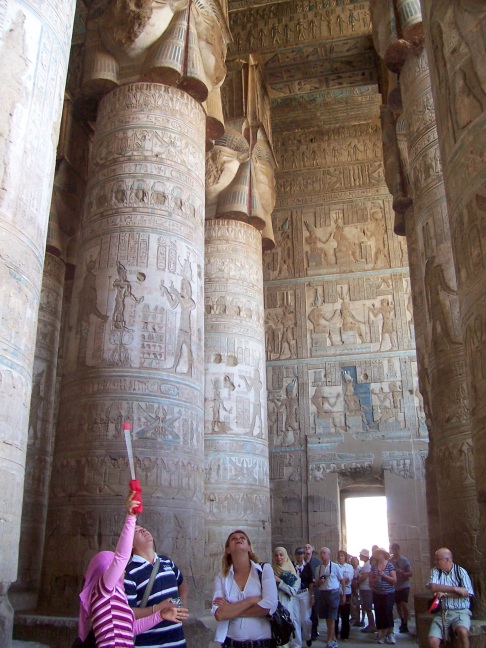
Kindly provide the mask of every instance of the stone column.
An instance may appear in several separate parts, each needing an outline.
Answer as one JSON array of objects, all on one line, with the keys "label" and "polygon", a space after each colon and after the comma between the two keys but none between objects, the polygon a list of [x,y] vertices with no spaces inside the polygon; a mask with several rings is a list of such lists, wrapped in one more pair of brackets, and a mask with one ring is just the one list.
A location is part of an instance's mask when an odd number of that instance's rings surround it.
[{"label": "stone column", "polygon": [[39,311],[38,328],[28,426],[28,443],[22,515],[22,551],[19,561],[19,580],[15,586],[16,598],[21,597],[15,608],[35,609],[37,602],[37,592],[40,582],[49,489],[54,441],[54,416],[57,370],[57,358],[59,343],[65,270],[65,262],[51,253],[46,253]]},{"label": "stone column", "polygon": [[206,385],[205,390],[206,530],[207,553],[211,562],[210,569],[213,576],[219,571],[224,541],[231,531],[242,526],[247,530],[257,553],[268,559],[267,553],[270,541],[269,475],[266,409],[265,349],[263,303],[262,234],[249,224],[225,219],[213,219],[206,222],[205,328]]},{"label": "stone column", "polygon": [[[379,54],[387,61],[393,60],[393,69],[401,66],[400,85],[408,90],[402,93],[403,111],[409,167],[408,172],[413,198],[413,209],[407,213],[406,230],[409,247],[420,383],[429,414],[429,432],[434,451],[432,468],[436,483],[432,485],[432,496],[436,497],[440,531],[434,540],[453,548],[457,558],[472,573],[478,570],[477,544],[479,531],[475,487],[475,476],[469,465],[468,456],[471,451],[471,429],[463,346],[460,332],[456,274],[453,259],[433,100],[427,58],[420,39],[420,6],[408,5],[408,12],[399,11],[397,25],[398,33],[406,37],[412,23],[414,40],[400,39],[390,44],[383,40],[375,42]],[[381,20],[388,24],[393,21],[374,7],[373,20]],[[451,505],[456,513],[451,520]]]},{"label": "stone column", "polygon": [[268,433],[267,429],[262,249],[274,246],[271,216],[275,202],[274,163],[269,130],[269,101],[259,66],[250,58],[244,63],[239,61],[231,65],[227,81],[233,91],[244,83],[248,92],[243,114],[227,100],[227,118],[225,135],[217,141],[207,160],[206,193],[205,352],[206,362],[205,413],[206,487],[206,554],[209,564],[207,600],[209,604],[213,577],[219,570],[226,537],[234,529],[243,527],[248,533],[257,554],[263,559],[269,560],[270,533]]},{"label": "stone column", "polygon": [[[120,87],[100,101],[70,318],[54,462],[44,568],[44,597],[51,610],[76,609],[76,596],[86,564],[95,551],[115,545],[123,519],[122,503],[130,477],[122,428],[123,421],[131,420],[137,477],[141,480],[144,496],[143,524],[151,529],[160,550],[171,555],[187,574],[192,573],[196,585],[203,576],[203,426],[203,263],[205,114],[198,102],[178,89],[151,83],[135,83]],[[58,546],[66,547],[60,560]]]},{"label": "stone column", "polygon": [[[218,129],[218,88],[224,79],[227,30],[221,4],[209,0],[196,3],[145,3],[144,9],[123,3],[92,3],[89,9],[82,81],[74,99],[76,114],[97,118],[72,303],[53,470],[42,597],[53,611],[74,611],[83,571],[94,552],[115,545],[123,521],[123,502],[130,477],[121,423],[131,420],[136,473],[142,484],[145,505],[142,521],[153,532],[158,550],[171,556],[188,579],[195,613],[202,605],[204,572],[203,431],[203,382],[204,159],[206,142]],[[59,561],[58,546],[68,548]]]},{"label": "stone column", "polygon": [[[39,314],[34,365],[34,375],[29,417],[28,443],[21,529],[22,549],[19,559],[19,574],[17,582],[11,589],[15,609],[36,609],[40,581],[48,500],[58,403],[60,369],[58,362],[63,316],[64,285],[66,272],[70,273],[69,264],[73,242],[78,234],[85,183],[82,177],[67,160],[75,147],[79,153],[86,150],[86,141],[81,139],[78,131],[75,143],[71,135],[67,136],[66,122],[70,120],[68,103],[66,103],[58,148],[58,160],[52,195]],[[76,169],[82,174],[83,170],[78,164]]]},{"label": "stone column", "polygon": [[0,403],[3,416],[0,438],[0,481],[3,486],[3,496],[0,508],[0,553],[2,557],[0,569],[0,645],[10,646],[12,627],[12,612],[7,596],[9,584],[16,580],[26,451],[37,317],[40,296],[45,243],[55,158],[55,146],[58,136],[75,4],[74,0],[45,0],[40,11],[38,1],[14,1],[2,4],[0,11],[0,29],[2,37],[2,71],[3,87],[0,101],[4,136],[1,143],[0,250],[0,302],[1,306]]},{"label": "stone column", "polygon": [[[461,454],[469,474],[473,471],[473,460],[478,478],[476,483],[480,518],[479,552],[482,556],[486,550],[486,489],[484,477],[486,449],[484,430],[486,419],[486,364],[485,359],[486,303],[486,232],[483,224],[486,214],[486,191],[484,150],[486,145],[486,48],[485,44],[486,24],[486,8],[482,0],[459,0],[455,2],[422,0],[422,8],[431,73],[432,89],[437,112],[437,128],[439,133],[442,165],[446,190],[452,243],[457,276],[461,333],[464,340],[471,415],[472,447],[464,447]],[[479,606],[481,613],[486,609],[483,586]]]}]

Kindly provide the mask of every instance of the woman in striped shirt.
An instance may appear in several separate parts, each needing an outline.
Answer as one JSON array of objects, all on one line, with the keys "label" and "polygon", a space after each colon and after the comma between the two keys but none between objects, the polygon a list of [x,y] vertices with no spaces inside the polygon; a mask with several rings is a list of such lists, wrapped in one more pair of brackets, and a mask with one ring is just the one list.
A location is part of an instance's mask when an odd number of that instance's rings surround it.
[{"label": "woman in striped shirt", "polygon": [[84,641],[89,633],[91,623],[95,635],[97,648],[130,648],[134,646],[134,636],[149,629],[165,619],[176,623],[188,618],[188,609],[173,607],[161,611],[158,605],[154,605],[152,614],[142,619],[135,620],[134,614],[127,601],[123,581],[125,569],[131,555],[136,519],[133,509],[141,503],[134,499],[135,494],[133,490],[126,501],[127,515],[115,552],[107,551],[100,552],[93,557],[86,572],[83,589],[80,595],[79,636]]}]

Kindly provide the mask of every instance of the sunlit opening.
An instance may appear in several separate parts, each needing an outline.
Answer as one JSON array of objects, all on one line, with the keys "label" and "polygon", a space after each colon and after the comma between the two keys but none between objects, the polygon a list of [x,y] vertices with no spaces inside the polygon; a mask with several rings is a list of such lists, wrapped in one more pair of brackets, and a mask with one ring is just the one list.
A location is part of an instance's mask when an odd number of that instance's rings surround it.
[{"label": "sunlit opening", "polygon": [[368,497],[347,497],[345,500],[345,518],[347,545],[346,549],[349,554],[353,556],[359,556],[360,551],[365,548],[370,550],[375,544],[388,550],[389,546],[389,541],[387,515],[387,502],[385,496],[370,496]]}]

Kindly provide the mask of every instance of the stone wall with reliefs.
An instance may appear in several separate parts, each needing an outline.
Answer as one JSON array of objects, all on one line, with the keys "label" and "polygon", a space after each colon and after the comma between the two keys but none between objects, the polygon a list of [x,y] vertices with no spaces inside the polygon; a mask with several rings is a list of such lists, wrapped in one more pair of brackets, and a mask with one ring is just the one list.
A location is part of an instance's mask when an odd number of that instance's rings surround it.
[{"label": "stone wall with reliefs", "polygon": [[385,185],[381,144],[380,95],[370,86],[365,94],[350,92],[338,100],[332,92],[313,100],[276,99],[272,106],[274,142],[279,167],[276,173],[277,203],[272,219],[277,247],[264,255],[266,353],[272,501],[272,542],[291,549],[309,539],[315,546],[326,545],[336,552],[345,536],[340,494],[350,488],[361,494],[378,486],[387,497],[390,539],[399,542],[407,556],[416,548],[417,588],[428,568],[426,515],[423,507],[403,517],[404,497],[414,501],[423,495],[421,479],[428,443],[423,404],[418,388],[413,317],[407,249],[404,240],[393,234],[394,216],[391,197]]}]

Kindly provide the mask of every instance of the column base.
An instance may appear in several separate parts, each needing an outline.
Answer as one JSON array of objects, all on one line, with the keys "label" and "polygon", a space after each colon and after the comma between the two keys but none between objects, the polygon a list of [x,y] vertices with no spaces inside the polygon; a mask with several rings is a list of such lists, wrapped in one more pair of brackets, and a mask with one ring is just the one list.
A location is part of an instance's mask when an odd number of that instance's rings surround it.
[{"label": "column base", "polygon": [[6,648],[11,648],[12,644],[12,636],[14,615],[14,611],[8,597],[8,588],[10,587],[10,583],[0,583],[0,646],[4,646]]}]

